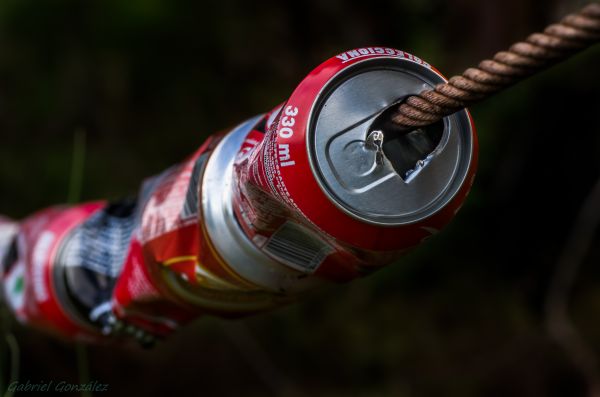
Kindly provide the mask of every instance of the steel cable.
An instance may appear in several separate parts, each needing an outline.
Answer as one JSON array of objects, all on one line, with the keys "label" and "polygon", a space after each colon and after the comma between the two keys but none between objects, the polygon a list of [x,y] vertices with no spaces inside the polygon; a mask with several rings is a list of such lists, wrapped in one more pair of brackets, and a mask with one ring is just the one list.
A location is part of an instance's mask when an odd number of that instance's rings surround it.
[{"label": "steel cable", "polygon": [[524,40],[513,45],[508,50],[496,53],[492,59],[483,60],[477,67],[469,68],[460,75],[450,78],[447,83],[437,85],[434,89],[424,91],[417,95],[409,96],[392,115],[392,121],[406,131],[431,124],[466,107],[483,100],[502,90],[583,50],[600,40],[600,3],[590,3],[578,12],[566,16],[560,22],[550,25],[541,33],[533,33]]}]

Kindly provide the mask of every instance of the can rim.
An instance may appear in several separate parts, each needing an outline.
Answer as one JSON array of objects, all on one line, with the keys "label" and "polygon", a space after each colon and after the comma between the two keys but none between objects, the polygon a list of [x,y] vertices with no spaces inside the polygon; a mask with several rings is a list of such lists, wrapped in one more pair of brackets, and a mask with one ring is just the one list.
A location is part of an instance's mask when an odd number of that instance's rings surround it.
[{"label": "can rim", "polygon": [[83,331],[92,333],[94,335],[100,334],[100,329],[98,328],[76,308],[76,305],[69,296],[67,290],[67,283],[65,277],[65,273],[66,267],[60,259],[67,243],[77,231],[77,225],[73,225],[68,231],[66,231],[58,243],[51,258],[49,260],[53,263],[50,267],[50,285],[55,295],[60,303],[60,309],[66,317]]},{"label": "can rim", "polygon": [[[318,280],[304,277],[304,273],[279,262],[260,249],[256,245],[243,231],[233,209],[233,184],[236,183],[234,173],[234,165],[235,157],[247,135],[264,115],[258,115],[243,122],[226,134],[213,150],[207,162],[201,178],[201,214],[206,236],[214,247],[216,253],[230,266],[231,270],[258,289],[267,289],[271,294],[286,293],[292,294],[319,287],[323,283]],[[214,201],[208,198],[219,198]]]},{"label": "can rim", "polygon": [[[353,75],[357,69],[367,71],[366,64],[371,64],[374,68],[378,64],[397,65],[402,62],[413,68],[420,67],[429,74],[430,80],[425,80],[422,75],[412,74],[433,88],[435,84],[448,82],[446,78],[436,69],[407,58],[400,58],[393,56],[378,56],[378,57],[358,60],[351,65],[338,71],[321,87],[312,103],[308,116],[305,137],[305,143],[311,171],[320,189],[331,203],[345,214],[356,220],[380,227],[386,227],[390,228],[418,223],[439,213],[458,195],[469,174],[469,170],[473,162],[475,144],[474,139],[474,128],[471,116],[467,108],[443,118],[444,130],[448,130],[450,123],[449,119],[457,119],[455,124],[468,128],[467,153],[462,173],[458,179],[452,178],[450,186],[443,191],[440,196],[427,206],[419,211],[420,215],[404,221],[396,220],[385,222],[363,216],[345,205],[331,192],[318,168],[318,163],[312,142],[321,106],[333,91],[335,87],[346,81],[346,75]],[[438,207],[431,211],[426,210],[434,206]],[[386,110],[389,106],[380,111]],[[449,194],[449,190],[454,190]]]}]

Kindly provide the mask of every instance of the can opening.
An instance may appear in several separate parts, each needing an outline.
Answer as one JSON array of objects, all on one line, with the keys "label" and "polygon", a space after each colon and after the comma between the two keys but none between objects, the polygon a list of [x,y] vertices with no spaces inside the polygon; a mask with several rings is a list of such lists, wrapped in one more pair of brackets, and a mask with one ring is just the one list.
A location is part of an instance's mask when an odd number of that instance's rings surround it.
[{"label": "can opening", "polygon": [[444,128],[444,124],[441,120],[431,125],[413,130],[408,132],[400,128],[391,121],[392,113],[396,110],[398,102],[385,110],[374,120],[369,129],[369,132],[380,129],[383,133],[383,140],[382,149],[385,156],[398,174],[404,181],[409,182],[416,176],[419,170],[426,166],[430,159],[434,156],[434,152],[439,145],[443,136]]}]

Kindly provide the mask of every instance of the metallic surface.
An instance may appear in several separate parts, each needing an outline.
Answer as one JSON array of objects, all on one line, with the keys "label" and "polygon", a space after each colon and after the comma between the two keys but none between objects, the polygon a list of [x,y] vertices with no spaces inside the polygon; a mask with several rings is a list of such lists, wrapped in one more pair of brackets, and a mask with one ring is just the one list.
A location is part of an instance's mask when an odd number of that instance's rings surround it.
[{"label": "metallic surface", "polygon": [[249,132],[262,116],[257,116],[243,123],[225,136],[215,149],[207,163],[201,186],[202,207],[203,219],[210,238],[217,251],[228,265],[243,278],[260,287],[274,292],[291,293],[313,288],[321,284],[320,280],[303,277],[303,273],[281,264],[276,261],[262,251],[248,238],[239,225],[234,214],[232,194],[233,172],[233,165],[236,155]]},{"label": "metallic surface", "polygon": [[[385,110],[399,102],[403,97],[428,89],[445,81],[429,68],[407,60],[396,60],[392,63],[380,61],[360,62],[334,77],[321,92],[314,108],[307,138],[313,171],[318,182],[332,202],[351,216],[370,223],[391,226],[412,223],[431,216],[446,205],[458,191],[463,183],[469,168],[473,143],[471,138],[472,132],[466,111],[462,111],[445,119],[442,139],[437,148],[419,165],[415,164],[415,170],[408,179],[398,175],[387,158],[383,155],[383,161],[378,164],[378,150],[366,142],[373,121]],[[395,131],[383,131],[384,134],[399,133]]]},{"label": "metallic surface", "polygon": [[[51,267],[51,277],[53,289],[57,300],[60,304],[61,308],[73,322],[83,329],[87,329],[93,331],[94,329],[90,321],[82,316],[75,306],[72,297],[67,293],[66,276],[66,264],[60,260],[53,260]],[[61,243],[57,251],[56,258],[60,258],[62,255],[61,251],[65,248],[65,243],[71,236],[75,230],[69,231],[69,233]]]}]

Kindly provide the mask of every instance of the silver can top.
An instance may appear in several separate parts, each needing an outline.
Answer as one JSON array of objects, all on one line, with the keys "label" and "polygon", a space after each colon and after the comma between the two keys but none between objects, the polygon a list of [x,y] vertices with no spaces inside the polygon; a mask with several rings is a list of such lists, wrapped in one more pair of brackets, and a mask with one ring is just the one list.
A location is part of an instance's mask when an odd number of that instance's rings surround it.
[{"label": "silver can top", "polygon": [[427,67],[408,60],[395,58],[365,60],[351,66],[332,78],[322,90],[312,109],[307,141],[312,169],[322,189],[337,207],[354,217],[366,222],[386,226],[395,226],[413,223],[431,216],[445,206],[456,194],[464,182],[472,159],[473,145],[473,131],[466,111],[460,111],[431,126],[405,134],[395,130],[389,121],[389,114],[404,98],[431,88],[444,81],[439,75]]}]

